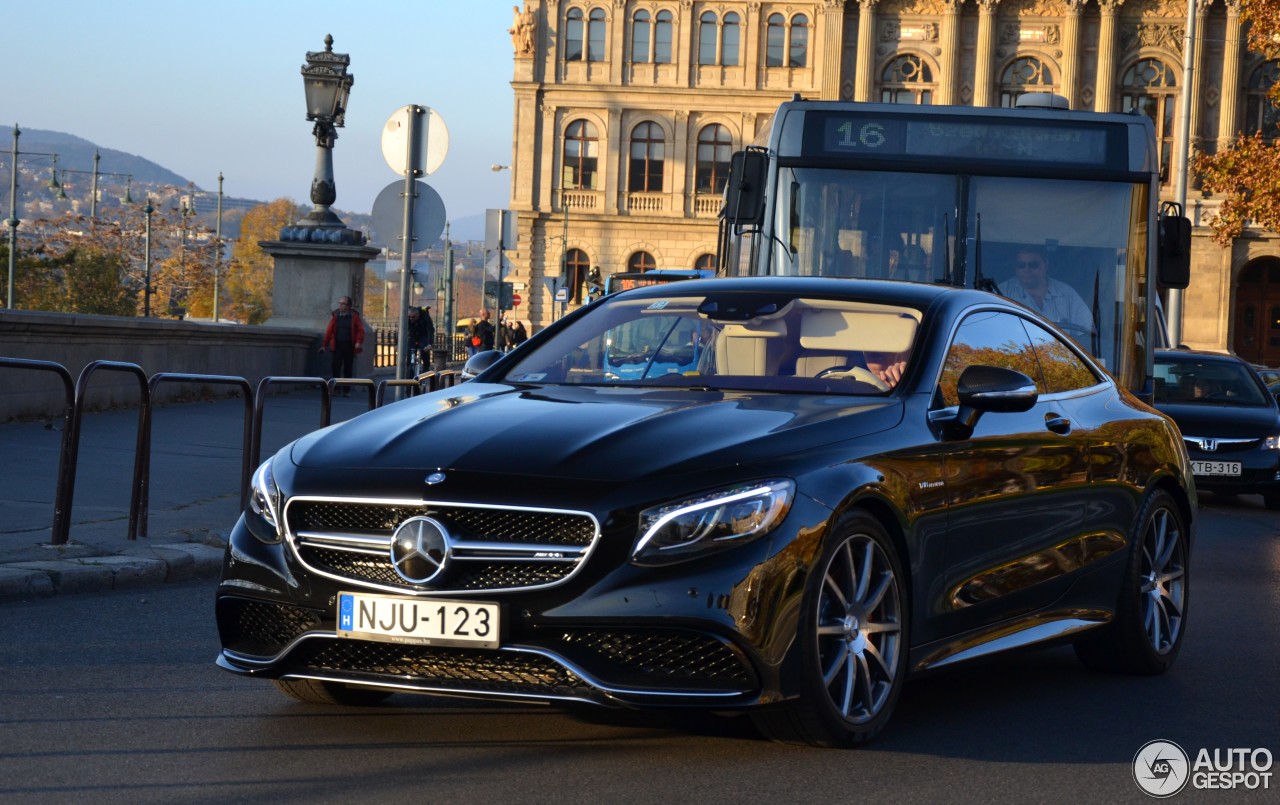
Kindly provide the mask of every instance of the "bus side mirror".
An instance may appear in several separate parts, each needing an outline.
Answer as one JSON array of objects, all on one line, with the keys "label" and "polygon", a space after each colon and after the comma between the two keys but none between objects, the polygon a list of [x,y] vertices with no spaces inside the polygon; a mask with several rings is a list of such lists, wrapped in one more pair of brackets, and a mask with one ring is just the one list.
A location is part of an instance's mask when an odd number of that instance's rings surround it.
[{"label": "bus side mirror", "polygon": [[768,164],[767,151],[755,147],[732,154],[721,215],[729,223],[736,226],[758,226],[763,223],[765,194]]},{"label": "bus side mirror", "polygon": [[1158,281],[1163,287],[1173,289],[1185,289],[1189,286],[1190,272],[1191,224],[1188,218],[1181,214],[1181,209],[1174,206],[1171,214],[1169,207],[1163,210],[1159,220],[1158,255]]}]

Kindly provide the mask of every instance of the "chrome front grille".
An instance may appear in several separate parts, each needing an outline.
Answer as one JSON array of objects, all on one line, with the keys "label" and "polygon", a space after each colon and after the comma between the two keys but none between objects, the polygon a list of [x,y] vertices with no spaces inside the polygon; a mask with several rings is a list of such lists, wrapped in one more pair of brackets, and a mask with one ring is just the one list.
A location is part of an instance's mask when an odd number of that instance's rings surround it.
[{"label": "chrome front grille", "polygon": [[[286,504],[284,515],[290,544],[299,560],[310,569],[330,578],[396,593],[472,593],[524,590],[553,585],[567,580],[582,566],[599,537],[599,527],[593,516],[584,512],[410,501],[345,500],[294,498]],[[446,570],[427,584],[410,583],[397,573],[390,554],[393,535],[403,521],[417,516],[429,516],[447,528],[451,550]]]}]

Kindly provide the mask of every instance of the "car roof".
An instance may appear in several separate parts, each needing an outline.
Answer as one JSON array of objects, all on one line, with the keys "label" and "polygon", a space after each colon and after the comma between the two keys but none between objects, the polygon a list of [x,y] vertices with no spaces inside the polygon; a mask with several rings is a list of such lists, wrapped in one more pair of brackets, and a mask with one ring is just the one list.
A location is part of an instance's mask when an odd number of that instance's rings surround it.
[{"label": "car roof", "polygon": [[1176,349],[1155,349],[1154,358],[1156,362],[1172,363],[1177,362],[1195,362],[1216,361],[1224,363],[1235,363],[1250,366],[1248,362],[1237,356],[1225,353],[1200,350]]},{"label": "car roof", "polygon": [[1003,298],[985,292],[947,286],[905,281],[818,277],[776,277],[756,277],[695,279],[642,287],[622,292],[627,298],[659,298],[688,294],[741,293],[777,293],[791,295],[813,295],[827,297],[846,297],[926,309],[942,296],[957,296],[956,301],[966,305],[986,300],[995,301]]}]

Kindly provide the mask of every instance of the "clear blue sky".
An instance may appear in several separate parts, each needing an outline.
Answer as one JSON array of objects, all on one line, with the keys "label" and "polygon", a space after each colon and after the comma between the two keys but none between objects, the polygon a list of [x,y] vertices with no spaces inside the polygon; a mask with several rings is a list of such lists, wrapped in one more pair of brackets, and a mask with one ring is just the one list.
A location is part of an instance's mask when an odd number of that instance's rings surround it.
[{"label": "clear blue sky", "polygon": [[[510,172],[493,173],[489,166],[512,161],[512,46],[507,30],[512,24],[512,3],[495,0],[220,0],[213,2],[74,0],[13,1],[0,13],[0,58],[5,76],[0,85],[0,149],[8,152],[11,126],[60,131],[151,160],[191,180],[204,190],[216,190],[220,170],[226,195],[266,200],[287,197],[308,205],[316,152],[305,110],[301,70],[307,50],[323,51],[325,34],[334,36],[334,51],[350,54],[354,82],[345,123],[334,150],[337,208],[368,213],[379,190],[397,179],[381,155],[383,124],[399,108],[414,102],[437,109],[449,129],[450,149],[441,169],[424,178],[443,198],[450,220],[508,205]],[[91,165],[63,165],[73,169],[92,169]]]}]

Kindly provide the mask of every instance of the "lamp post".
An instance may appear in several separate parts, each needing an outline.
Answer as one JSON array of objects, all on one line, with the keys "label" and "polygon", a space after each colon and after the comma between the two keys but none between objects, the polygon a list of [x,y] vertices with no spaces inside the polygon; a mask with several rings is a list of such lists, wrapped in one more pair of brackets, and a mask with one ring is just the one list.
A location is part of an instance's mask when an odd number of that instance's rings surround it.
[{"label": "lamp post", "polygon": [[57,157],[57,153],[19,152],[19,138],[21,133],[19,127],[15,124],[13,130],[13,141],[11,155],[10,216],[5,222],[9,228],[8,275],[6,306],[9,310],[14,308],[17,241],[17,230],[20,223],[17,210],[18,168],[18,157],[22,155]]},{"label": "lamp post", "polygon": [[155,210],[148,195],[145,207],[143,209],[145,216],[145,235],[144,258],[145,277],[144,294],[144,317],[150,318],[150,303],[152,294],[151,275],[151,226],[152,216]]},{"label": "lamp post", "polygon": [[215,323],[219,321],[219,304],[220,288],[219,284],[220,266],[222,251],[222,241],[221,234],[223,194],[223,174],[219,172],[218,179],[217,216],[215,238],[215,257],[213,277],[213,289],[212,316]]},{"label": "lamp post", "polygon": [[337,138],[336,128],[343,127],[349,93],[355,77],[347,72],[350,61],[350,55],[332,52],[333,36],[325,35],[325,51],[306,53],[307,64],[301,68],[306,96],[308,121],[316,121],[313,131],[317,148],[315,171],[310,196],[315,207],[299,224],[305,226],[332,227],[344,227],[343,223],[329,208],[336,199],[336,188],[333,170],[332,149]]}]

